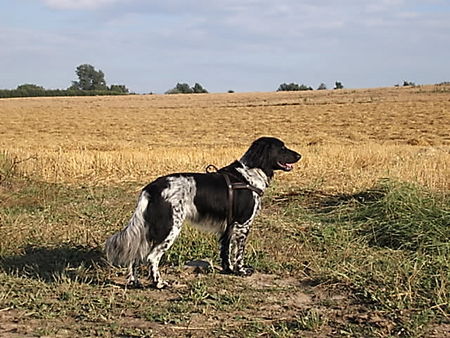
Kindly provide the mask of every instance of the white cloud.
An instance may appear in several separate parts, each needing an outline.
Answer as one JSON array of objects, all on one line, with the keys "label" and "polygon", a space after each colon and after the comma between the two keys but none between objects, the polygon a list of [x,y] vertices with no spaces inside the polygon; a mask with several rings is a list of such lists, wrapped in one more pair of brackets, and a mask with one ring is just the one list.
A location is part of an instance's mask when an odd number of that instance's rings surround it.
[{"label": "white cloud", "polygon": [[119,2],[119,0],[42,0],[48,7],[55,9],[64,10],[91,10],[103,7]]}]

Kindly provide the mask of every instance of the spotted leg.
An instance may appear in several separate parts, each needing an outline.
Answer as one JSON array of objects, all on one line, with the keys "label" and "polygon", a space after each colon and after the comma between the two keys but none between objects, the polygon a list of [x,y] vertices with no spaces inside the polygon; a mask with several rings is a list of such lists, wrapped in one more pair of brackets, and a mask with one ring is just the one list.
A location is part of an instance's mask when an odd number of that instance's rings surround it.
[{"label": "spotted leg", "polygon": [[246,276],[251,275],[255,270],[250,266],[244,266],[244,258],[245,248],[247,240],[250,230],[250,222],[243,224],[236,224],[234,228],[232,239],[233,239],[233,248],[232,253],[233,257],[232,260],[234,264],[233,270],[235,274]]},{"label": "spotted leg", "polygon": [[220,244],[220,254],[222,270],[223,273],[233,273],[233,265],[230,259],[231,239],[233,225],[231,225],[226,228],[226,230],[221,236],[219,240]]},{"label": "spotted leg", "polygon": [[221,256],[223,272],[226,273],[231,273],[244,276],[250,275],[255,271],[252,267],[244,265],[244,257],[245,247],[250,228],[250,221],[244,224],[240,224],[235,222],[232,226],[228,227],[227,231],[222,235],[220,240],[221,246]]},{"label": "spotted leg", "polygon": [[178,236],[180,232],[180,228],[174,226],[165,240],[161,243],[153,247],[150,253],[147,257],[147,259],[149,266],[149,278],[156,289],[161,289],[169,285],[164,281],[161,277],[159,270],[159,264],[161,259],[164,254],[172,245]]},{"label": "spotted leg", "polygon": [[131,263],[130,263],[128,267],[127,282],[127,287],[136,288],[142,288],[142,285],[136,276],[137,276],[137,265],[133,262]]}]

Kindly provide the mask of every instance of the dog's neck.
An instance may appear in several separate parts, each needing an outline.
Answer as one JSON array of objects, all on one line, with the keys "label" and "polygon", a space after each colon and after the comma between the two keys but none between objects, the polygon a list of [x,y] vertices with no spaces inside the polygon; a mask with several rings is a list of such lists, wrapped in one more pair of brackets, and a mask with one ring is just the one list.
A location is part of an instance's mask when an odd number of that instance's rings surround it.
[{"label": "dog's neck", "polygon": [[249,168],[244,164],[240,161],[238,162],[243,166],[235,169],[244,177],[244,179],[251,185],[263,191],[269,186],[269,179],[262,169],[258,168]]}]

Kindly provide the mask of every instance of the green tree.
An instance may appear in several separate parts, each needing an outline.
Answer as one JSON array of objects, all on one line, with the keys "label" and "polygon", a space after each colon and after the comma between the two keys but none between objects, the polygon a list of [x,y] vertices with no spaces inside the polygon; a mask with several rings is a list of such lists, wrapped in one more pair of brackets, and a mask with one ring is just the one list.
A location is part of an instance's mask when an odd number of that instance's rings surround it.
[{"label": "green tree", "polygon": [[129,93],[129,89],[124,85],[111,85],[109,89],[110,91],[119,93],[123,93],[125,94]]},{"label": "green tree", "polygon": [[167,91],[166,94],[187,94],[192,93],[192,89],[190,87],[187,83],[177,83],[175,87]]},{"label": "green tree", "polygon": [[292,83],[286,84],[288,83],[282,83],[284,84],[280,84],[279,89],[278,87],[277,91],[297,91],[312,90],[312,88],[303,84],[301,85],[296,84],[298,83]]},{"label": "green tree", "polygon": [[326,90],[327,88],[325,84],[323,83],[321,83],[317,89],[318,90]]},{"label": "green tree", "polygon": [[341,82],[335,82],[335,88],[333,89],[343,89],[344,87]]},{"label": "green tree", "polygon": [[195,83],[194,87],[191,88],[188,83],[177,83],[177,85],[173,88],[165,92],[167,94],[182,94],[203,93],[208,93],[207,89],[202,88],[204,87],[198,83]]},{"label": "green tree", "polygon": [[45,91],[44,87],[33,84],[23,84],[18,86],[16,90],[12,91],[17,95],[15,96],[24,97],[31,97],[42,96],[47,92]]},{"label": "green tree", "polygon": [[76,69],[76,73],[78,77],[79,81],[73,81],[70,89],[87,90],[107,90],[106,82],[104,78],[104,73],[100,70],[97,71],[92,65],[86,64],[82,64],[84,65],[79,65]]},{"label": "green tree", "polygon": [[195,83],[194,87],[192,87],[193,93],[208,93],[208,91],[207,90],[203,88],[203,86],[198,83]]},{"label": "green tree", "polygon": [[39,91],[43,91],[45,90],[44,87],[33,84],[22,84],[17,87],[17,90],[26,90]]},{"label": "green tree", "polygon": [[413,86],[413,87],[417,85],[413,82],[405,81],[403,83],[404,88],[406,86]]}]

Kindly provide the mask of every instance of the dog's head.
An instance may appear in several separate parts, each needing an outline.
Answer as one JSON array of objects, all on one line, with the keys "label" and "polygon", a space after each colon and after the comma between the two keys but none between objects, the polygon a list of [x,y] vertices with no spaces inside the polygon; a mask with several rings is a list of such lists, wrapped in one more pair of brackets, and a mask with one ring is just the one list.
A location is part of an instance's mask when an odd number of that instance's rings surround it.
[{"label": "dog's head", "polygon": [[254,141],[240,161],[250,168],[261,168],[269,178],[273,177],[274,171],[276,170],[291,171],[293,168],[293,164],[301,159],[301,154],[287,148],[282,141],[276,138],[268,137],[262,137]]}]

